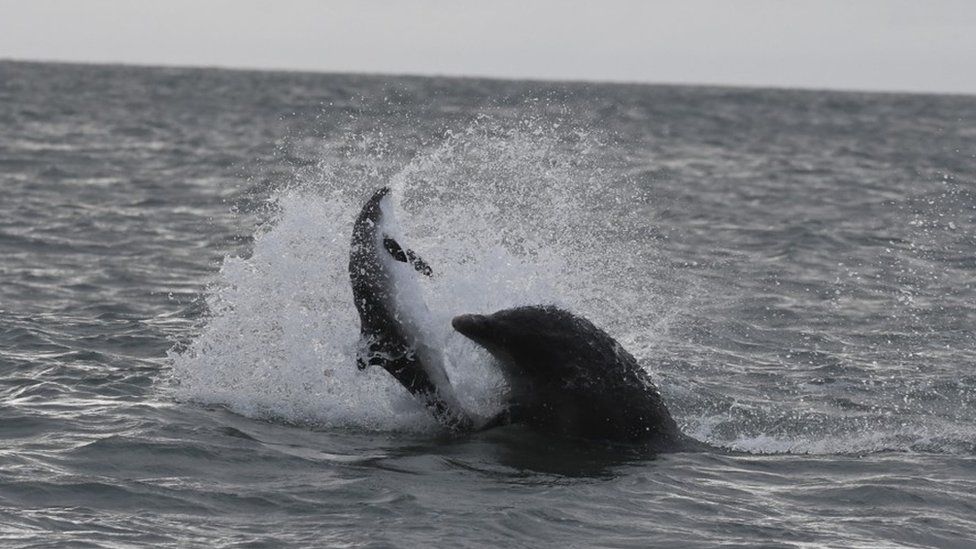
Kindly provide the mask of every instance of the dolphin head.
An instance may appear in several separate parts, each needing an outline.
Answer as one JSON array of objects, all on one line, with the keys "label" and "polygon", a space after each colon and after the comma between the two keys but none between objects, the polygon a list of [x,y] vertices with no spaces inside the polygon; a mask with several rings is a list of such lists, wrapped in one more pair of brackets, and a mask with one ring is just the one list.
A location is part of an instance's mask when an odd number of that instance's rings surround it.
[{"label": "dolphin head", "polygon": [[455,330],[484,348],[501,361],[510,374],[536,376],[559,377],[564,366],[573,361],[570,350],[580,346],[579,327],[575,325],[580,319],[563,310],[549,306],[528,306],[503,310],[490,315],[467,314],[454,317],[451,322]]},{"label": "dolphin head", "polygon": [[476,343],[490,351],[495,351],[503,349],[509,338],[509,334],[493,321],[490,315],[472,314],[458,315],[452,319],[452,326],[455,330]]},{"label": "dolphin head", "polygon": [[684,439],[646,371],[616,340],[584,318],[552,306],[529,306],[504,310],[488,315],[467,314],[455,317],[451,322],[455,330],[485,348],[497,358],[510,387],[509,410],[511,421],[524,423],[549,432],[587,438],[651,443],[658,449],[676,448]]}]

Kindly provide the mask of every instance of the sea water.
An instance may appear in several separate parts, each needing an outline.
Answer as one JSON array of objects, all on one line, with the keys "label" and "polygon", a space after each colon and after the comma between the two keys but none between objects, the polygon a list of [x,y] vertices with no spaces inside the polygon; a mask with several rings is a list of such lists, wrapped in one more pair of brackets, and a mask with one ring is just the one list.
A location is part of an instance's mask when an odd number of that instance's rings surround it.
[{"label": "sea water", "polygon": [[[811,547],[972,547],[976,542],[976,97],[112,67],[1,62],[0,67],[0,543],[7,546],[214,546]],[[451,316],[547,302],[588,317],[620,341],[646,367],[683,431],[714,449],[656,456],[509,427],[458,438],[445,435],[411,396],[379,368],[361,372],[354,366],[359,327],[346,272],[352,221],[373,189],[390,185],[405,244],[431,264],[435,276],[419,281],[452,383],[467,408],[488,415],[504,406],[505,381],[490,357],[450,329]]]}]

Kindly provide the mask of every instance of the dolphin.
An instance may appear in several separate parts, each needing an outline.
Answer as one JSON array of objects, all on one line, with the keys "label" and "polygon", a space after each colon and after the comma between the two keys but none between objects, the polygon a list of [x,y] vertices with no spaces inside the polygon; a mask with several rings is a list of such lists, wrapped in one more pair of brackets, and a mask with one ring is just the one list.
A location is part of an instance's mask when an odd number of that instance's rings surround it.
[{"label": "dolphin", "polygon": [[469,314],[453,317],[452,324],[455,330],[484,348],[499,361],[510,386],[508,420],[551,434],[615,442],[638,443],[656,451],[672,451],[689,448],[701,444],[682,434],[649,376],[633,356],[609,335],[588,320],[556,307],[536,305],[502,310],[489,315]]},{"label": "dolphin", "polygon": [[444,366],[443,350],[430,331],[429,315],[417,279],[417,273],[432,277],[433,270],[419,255],[397,242],[397,228],[387,186],[376,191],[363,207],[354,224],[350,248],[349,272],[354,301],[360,317],[361,335],[356,365],[362,370],[370,366],[381,366],[412,394],[419,399],[439,422],[454,432],[470,431],[475,423],[458,401]]}]

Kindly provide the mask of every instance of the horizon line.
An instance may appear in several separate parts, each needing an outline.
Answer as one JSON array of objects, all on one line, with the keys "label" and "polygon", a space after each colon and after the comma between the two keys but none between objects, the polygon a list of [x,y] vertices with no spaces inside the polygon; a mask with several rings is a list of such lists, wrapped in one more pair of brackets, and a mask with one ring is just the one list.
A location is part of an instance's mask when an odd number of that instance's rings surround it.
[{"label": "horizon line", "polygon": [[291,74],[330,75],[399,78],[438,78],[447,79],[579,85],[710,88],[744,90],[790,91],[811,93],[820,92],[850,94],[917,95],[964,97],[976,97],[976,92],[881,89],[805,86],[750,84],[735,84],[712,82],[672,82],[619,79],[588,79],[571,77],[559,78],[505,76],[500,75],[454,74],[423,72],[381,72],[300,68],[191,64],[150,62],[110,61],[95,60],[87,61],[56,59],[32,59],[0,56],[0,63],[67,65],[112,67],[125,67],[151,69],[212,70],[234,72],[257,72]]}]

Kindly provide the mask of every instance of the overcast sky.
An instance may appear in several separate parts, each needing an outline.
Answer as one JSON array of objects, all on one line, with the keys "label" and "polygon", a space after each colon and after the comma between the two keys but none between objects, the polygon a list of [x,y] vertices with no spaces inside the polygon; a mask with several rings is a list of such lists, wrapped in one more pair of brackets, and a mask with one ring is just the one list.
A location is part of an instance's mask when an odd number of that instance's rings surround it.
[{"label": "overcast sky", "polygon": [[0,0],[0,58],[380,73],[491,76],[518,78],[597,80],[846,89],[976,93],[976,0],[824,0],[808,1],[736,0],[713,1],[537,0],[436,1],[350,0],[157,0]]}]

